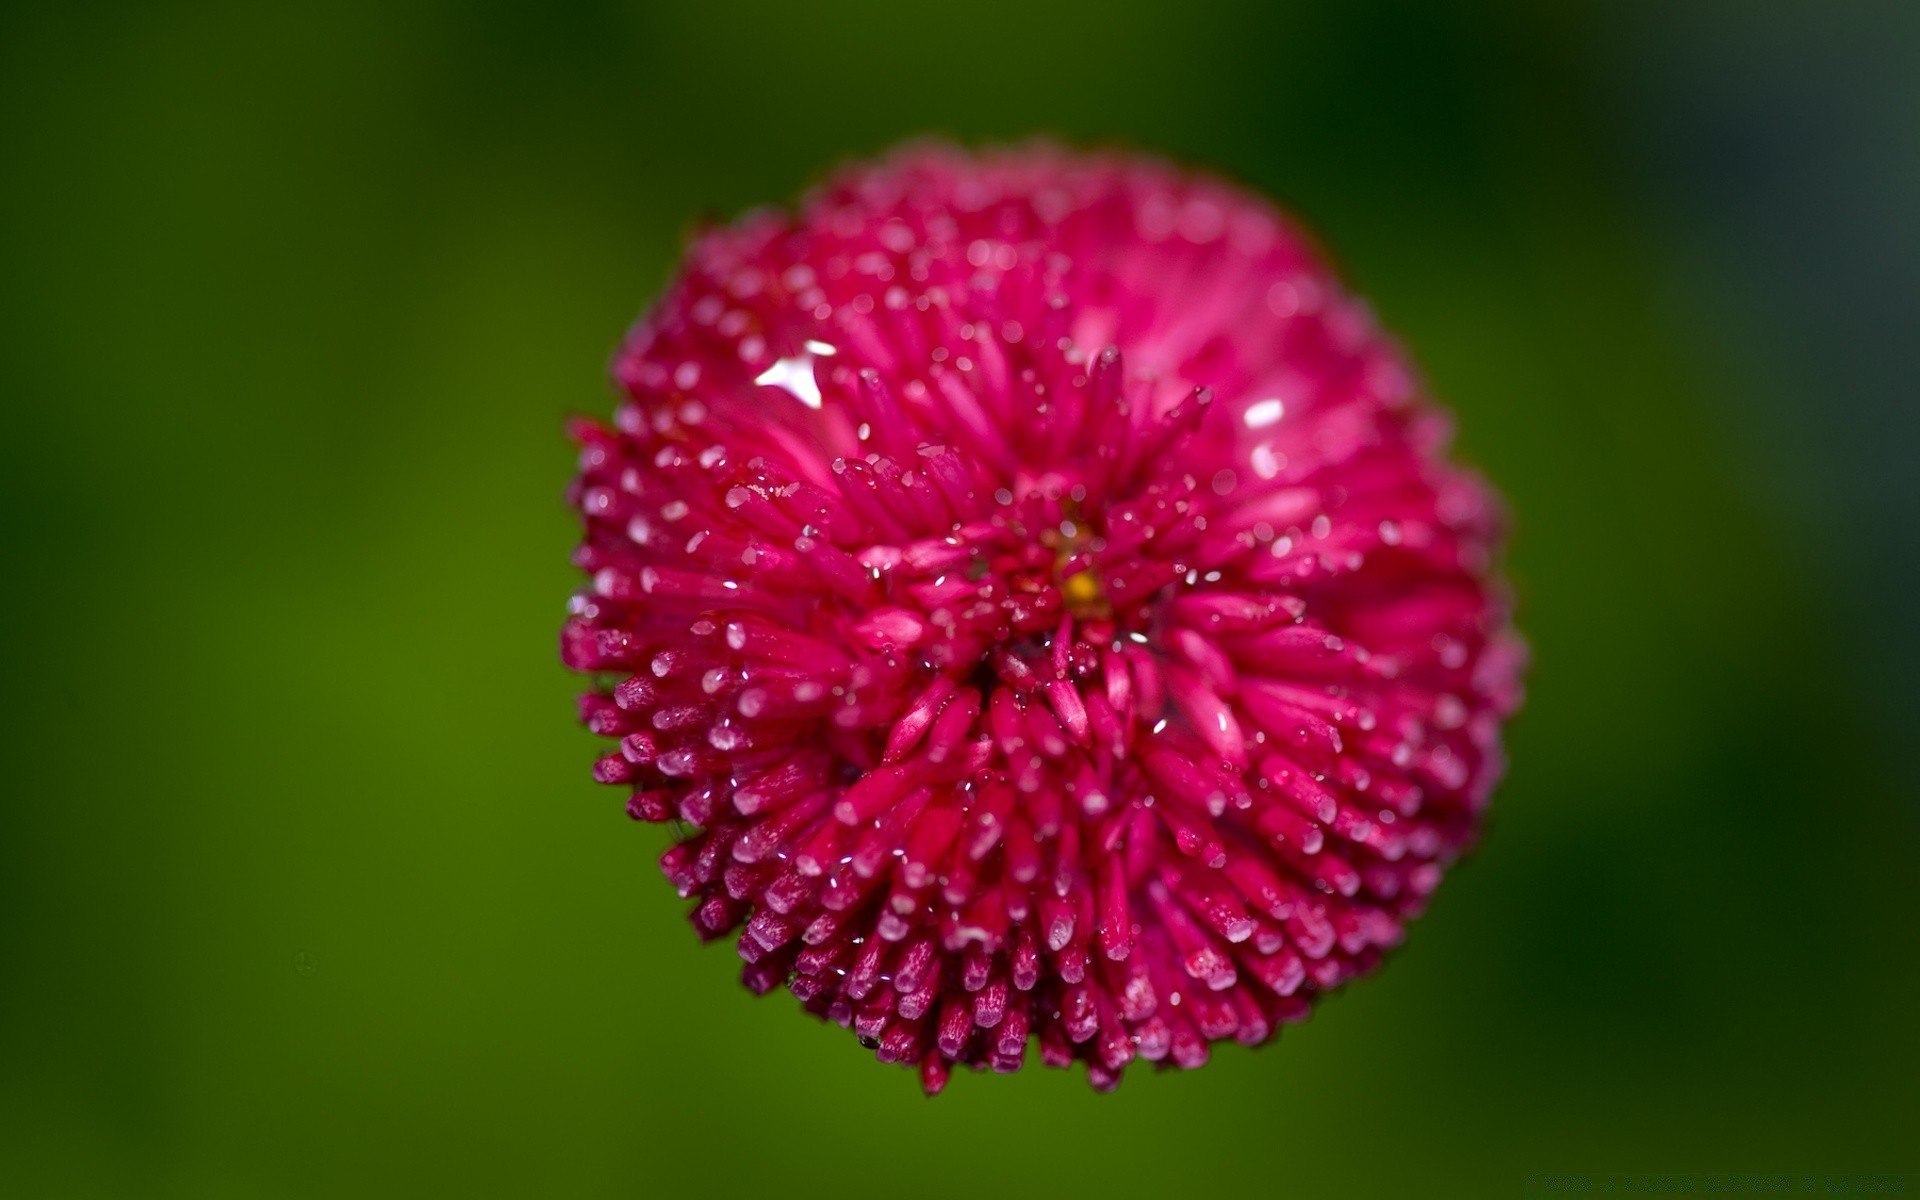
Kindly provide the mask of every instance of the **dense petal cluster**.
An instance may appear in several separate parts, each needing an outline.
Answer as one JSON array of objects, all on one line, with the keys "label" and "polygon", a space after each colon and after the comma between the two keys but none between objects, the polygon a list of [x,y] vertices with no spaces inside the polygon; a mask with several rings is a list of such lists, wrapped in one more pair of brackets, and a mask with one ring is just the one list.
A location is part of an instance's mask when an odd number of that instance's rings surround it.
[{"label": "dense petal cluster", "polygon": [[1444,461],[1447,428],[1398,354],[1297,229],[1255,197],[1155,162],[1035,147],[979,155],[922,147],[838,176],[793,214],[761,213],[697,239],[669,292],[631,334],[614,367],[625,398],[611,426],[579,422],[582,589],[561,638],[565,663],[596,678],[581,716],[619,746],[595,765],[638,820],[681,823],[662,865],[706,939],[735,932],[751,989],[785,988],[937,1091],[955,1064],[1014,1071],[1034,1045],[1047,1065],[1084,1060],[1095,1087],[1113,1087],[1131,1060],[1196,1067],[1220,1038],[1256,1044],[1307,1015],[1314,998],[1373,967],[1472,837],[1500,767],[1499,724],[1517,703],[1520,655],[1493,567],[1498,510],[1481,484]]}]

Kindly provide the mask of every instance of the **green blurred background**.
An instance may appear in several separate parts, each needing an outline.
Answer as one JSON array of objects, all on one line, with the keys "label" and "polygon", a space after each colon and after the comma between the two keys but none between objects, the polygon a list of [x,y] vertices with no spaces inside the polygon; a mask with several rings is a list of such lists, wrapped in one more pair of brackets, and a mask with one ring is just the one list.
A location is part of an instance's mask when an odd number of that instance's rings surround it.
[{"label": "green blurred background", "polygon": [[[1920,405],[1920,6],[1575,3],[1440,7],[1387,3],[384,4],[12,4],[0,16],[0,540],[0,662],[0,1191],[8,1195],[1176,1195],[1507,1195],[1564,1172],[1911,1172],[1920,1167],[1913,750],[1920,741]],[[563,415],[612,408],[603,368],[622,330],[664,282],[690,223],[791,196],[829,164],[921,131],[999,140],[1037,132],[1148,148],[1229,172],[1279,197],[1318,230],[1461,417],[1461,450],[1502,486],[1518,518],[1510,562],[1537,663],[1491,831],[1392,964],[1260,1053],[1228,1047],[1201,1073],[1133,1076],[1110,1098],[1059,1072],[960,1079],[937,1103],[785,998],[750,999],[728,948],[698,948],[653,861],[664,840],[587,777],[596,741],[576,729],[554,638],[571,587]]]}]

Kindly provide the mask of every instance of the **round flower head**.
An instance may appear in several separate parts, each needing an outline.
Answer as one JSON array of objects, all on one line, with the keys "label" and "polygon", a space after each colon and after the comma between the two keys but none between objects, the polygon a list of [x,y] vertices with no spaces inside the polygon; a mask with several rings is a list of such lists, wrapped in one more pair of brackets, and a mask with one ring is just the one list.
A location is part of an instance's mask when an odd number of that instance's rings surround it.
[{"label": "round flower head", "polygon": [[590,576],[561,638],[565,663],[596,677],[580,708],[591,730],[619,740],[595,775],[627,790],[633,818],[678,824],[662,864],[705,939],[735,932],[749,989],[785,988],[938,1091],[955,1063],[1015,1071],[1030,1052],[1111,1088],[1131,1061],[1198,1067],[1216,1040],[1262,1043],[1329,990],[1373,968],[1472,837],[1500,768],[1499,723],[1517,705],[1520,656],[1492,565],[1499,515],[1486,489],[1443,459],[1448,433],[1405,362],[1300,231],[1254,196],[1152,161],[1033,148],[982,154],[920,147],[838,176],[791,215],[761,212],[696,240],[677,279],[616,357],[623,402],[611,427],[580,422],[581,468],[571,493],[587,529],[575,561]]}]

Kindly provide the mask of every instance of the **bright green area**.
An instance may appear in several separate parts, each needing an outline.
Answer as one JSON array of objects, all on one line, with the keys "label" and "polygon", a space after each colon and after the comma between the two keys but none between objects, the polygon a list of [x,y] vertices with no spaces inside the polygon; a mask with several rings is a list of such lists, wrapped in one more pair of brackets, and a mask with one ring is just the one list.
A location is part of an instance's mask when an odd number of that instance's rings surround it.
[{"label": "bright green area", "polygon": [[[1514,1195],[1543,1172],[1920,1170],[1913,780],[1847,625],[1860,585],[1768,506],[1727,362],[1753,348],[1700,337],[1740,326],[1674,301],[1661,210],[1621,181],[1635,127],[1611,113],[1638,60],[1609,41],[1613,7],[1137,3],[397,5],[336,0],[323,4],[13,5],[0,15],[0,619],[0,753],[0,1192],[12,1196],[1127,1196]],[[1043,131],[1149,147],[1226,170],[1280,197],[1315,226],[1461,418],[1461,451],[1498,481],[1518,517],[1511,564],[1537,663],[1491,833],[1388,968],[1257,1054],[1230,1047],[1198,1074],[1135,1073],[1109,1098],[1058,1072],[959,1078],[938,1102],[784,999],[740,991],[730,948],[698,948],[653,861],[664,841],[587,776],[596,741],[576,729],[554,639],[572,585],[563,415],[612,408],[602,369],[621,332],[663,281],[691,221],[791,196],[825,165],[927,129],[986,139]]]}]

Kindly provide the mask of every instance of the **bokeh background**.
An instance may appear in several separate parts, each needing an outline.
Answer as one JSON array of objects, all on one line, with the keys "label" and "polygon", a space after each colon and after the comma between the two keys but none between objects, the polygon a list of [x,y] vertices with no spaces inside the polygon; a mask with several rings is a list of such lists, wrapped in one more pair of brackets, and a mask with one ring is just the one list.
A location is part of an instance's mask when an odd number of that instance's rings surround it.
[{"label": "bokeh background", "polygon": [[[0,15],[0,663],[0,1191],[10,1196],[661,1195],[1508,1195],[1571,1172],[1912,1172],[1920,1167],[1916,750],[1920,742],[1920,242],[1920,7],[1712,0],[1439,6],[1358,2],[428,4],[10,3]],[[593,786],[554,639],[572,586],[563,415],[612,408],[603,368],[621,332],[663,283],[691,224],[793,195],[832,163],[928,130],[977,141],[1038,133],[1146,148],[1223,170],[1277,196],[1318,230],[1461,418],[1461,452],[1499,482],[1518,518],[1510,562],[1537,662],[1492,830],[1390,966],[1260,1053],[1230,1047],[1193,1075],[1136,1073],[1110,1098],[1059,1072],[960,1079],[937,1103],[782,997],[747,997],[727,947],[698,948],[654,862],[664,833],[627,822],[617,793]]]}]

